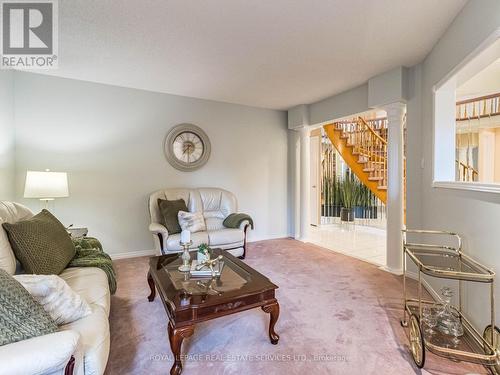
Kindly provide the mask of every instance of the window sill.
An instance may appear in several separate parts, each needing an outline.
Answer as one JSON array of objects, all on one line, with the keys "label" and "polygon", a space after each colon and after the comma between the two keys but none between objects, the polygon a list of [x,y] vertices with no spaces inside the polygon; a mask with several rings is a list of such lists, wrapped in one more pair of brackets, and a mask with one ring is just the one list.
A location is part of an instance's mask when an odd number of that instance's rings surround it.
[{"label": "window sill", "polygon": [[454,189],[474,191],[493,193],[500,193],[500,184],[492,183],[470,182],[446,181],[434,181],[432,185],[435,188],[439,188]]}]

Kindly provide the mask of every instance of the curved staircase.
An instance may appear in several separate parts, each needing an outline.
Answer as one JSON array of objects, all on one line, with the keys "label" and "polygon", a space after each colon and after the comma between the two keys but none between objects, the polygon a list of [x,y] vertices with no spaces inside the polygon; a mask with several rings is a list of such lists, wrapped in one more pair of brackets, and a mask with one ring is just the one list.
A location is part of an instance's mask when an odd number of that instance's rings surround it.
[{"label": "curved staircase", "polygon": [[387,118],[377,119],[367,121],[360,117],[356,119],[336,122],[324,126],[324,130],[332,143],[352,171],[359,179],[364,184],[385,204],[387,200]]}]

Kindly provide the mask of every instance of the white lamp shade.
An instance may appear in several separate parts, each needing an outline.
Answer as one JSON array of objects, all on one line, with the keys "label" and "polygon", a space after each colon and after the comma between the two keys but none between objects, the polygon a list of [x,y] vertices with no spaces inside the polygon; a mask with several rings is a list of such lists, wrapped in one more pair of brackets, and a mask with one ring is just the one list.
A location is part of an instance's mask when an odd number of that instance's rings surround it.
[{"label": "white lamp shade", "polygon": [[24,195],[25,198],[52,199],[54,198],[69,197],[67,173],[62,172],[53,172],[27,171]]}]

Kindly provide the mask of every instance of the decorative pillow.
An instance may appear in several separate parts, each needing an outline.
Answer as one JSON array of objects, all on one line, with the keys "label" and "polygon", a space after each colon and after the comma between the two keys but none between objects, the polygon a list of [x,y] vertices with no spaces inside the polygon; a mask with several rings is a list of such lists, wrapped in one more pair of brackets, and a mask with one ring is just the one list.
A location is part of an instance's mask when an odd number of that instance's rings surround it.
[{"label": "decorative pillow", "polygon": [[8,234],[9,241],[16,256],[27,273],[40,274],[58,274],[62,272],[75,255],[75,248],[71,239],[64,226],[48,211],[44,209],[38,214],[27,220],[23,220],[12,224],[6,223],[1,224]]},{"label": "decorative pillow", "polygon": [[14,277],[34,298],[44,309],[58,325],[67,324],[91,314],[91,309],[88,303],[81,296],[74,292],[64,280],[58,276],[54,275],[15,275]]},{"label": "decorative pillow", "polygon": [[181,228],[179,224],[178,217],[178,211],[188,211],[185,201],[183,199],[173,200],[168,200],[158,199],[158,205],[160,212],[160,217],[164,219],[162,223],[167,229],[170,235],[171,234],[181,233]]},{"label": "decorative pillow", "polygon": [[[15,273],[16,267],[16,260],[9,241],[6,231],[0,228],[0,268],[5,270],[11,275]],[[0,217],[0,226],[4,221]]]},{"label": "decorative pillow", "polygon": [[0,269],[0,346],[19,341],[55,332],[57,330],[57,326],[48,313],[34,299],[24,287],[4,270]]},{"label": "decorative pillow", "polygon": [[206,226],[204,218],[202,212],[196,212],[192,213],[184,211],[179,211],[178,215],[178,219],[180,226],[183,230],[188,230],[193,233],[206,230]]}]

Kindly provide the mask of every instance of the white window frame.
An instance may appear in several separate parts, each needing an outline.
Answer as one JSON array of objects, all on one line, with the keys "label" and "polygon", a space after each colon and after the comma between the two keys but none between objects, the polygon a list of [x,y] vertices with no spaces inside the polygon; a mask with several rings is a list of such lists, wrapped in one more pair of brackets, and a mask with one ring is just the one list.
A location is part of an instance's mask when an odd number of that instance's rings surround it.
[{"label": "white window frame", "polygon": [[[473,63],[474,59],[484,52],[495,43],[500,42],[500,27],[491,35],[438,83],[433,88],[433,141],[432,172],[433,178],[432,187],[437,188],[455,189],[491,193],[500,193],[500,183],[466,182],[456,181],[455,170],[455,107],[456,101],[454,93],[458,82],[463,80],[464,75],[470,77],[485,67],[480,67]],[[449,106],[453,100],[453,106]],[[453,107],[453,112],[449,109]]]}]

